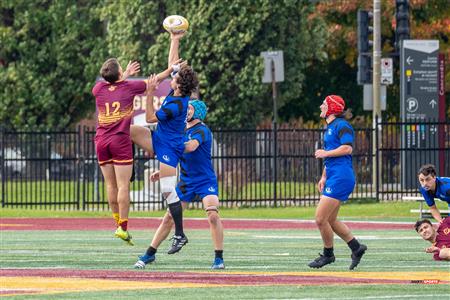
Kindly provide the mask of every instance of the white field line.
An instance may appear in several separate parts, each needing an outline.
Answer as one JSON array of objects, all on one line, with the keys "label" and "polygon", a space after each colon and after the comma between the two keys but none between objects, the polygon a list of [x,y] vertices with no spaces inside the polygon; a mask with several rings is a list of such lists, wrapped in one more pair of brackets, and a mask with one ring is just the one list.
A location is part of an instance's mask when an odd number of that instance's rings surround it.
[{"label": "white field line", "polygon": [[[418,294],[414,295],[397,295],[375,296],[358,296],[357,299],[401,299],[405,298],[410,299],[425,299],[429,298],[433,299],[437,299],[437,297],[445,297],[442,299],[446,299],[448,296],[448,294]],[[290,299],[288,300],[318,300],[331,299],[328,297],[324,297],[322,298],[288,298],[284,300]],[[334,294],[333,299],[348,300],[352,300],[356,299],[354,297],[336,298]],[[277,298],[275,299],[279,300],[281,299]]]}]

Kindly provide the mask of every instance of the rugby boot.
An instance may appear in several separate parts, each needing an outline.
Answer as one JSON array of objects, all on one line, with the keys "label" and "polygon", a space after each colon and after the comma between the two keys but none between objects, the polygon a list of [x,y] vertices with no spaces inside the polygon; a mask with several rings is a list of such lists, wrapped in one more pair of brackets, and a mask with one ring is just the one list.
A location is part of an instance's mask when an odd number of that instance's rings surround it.
[{"label": "rugby boot", "polygon": [[324,255],[319,253],[319,257],[318,257],[313,261],[308,264],[309,267],[314,268],[320,268],[328,264],[335,262],[335,256],[324,256]]},{"label": "rugby boot", "polygon": [[350,270],[352,270],[357,267],[360,262],[361,259],[367,249],[367,246],[363,244],[360,244],[360,246],[356,251],[352,252],[351,257],[352,261],[350,266],[349,267]]},{"label": "rugby boot", "polygon": [[166,253],[171,254],[172,254],[176,253],[181,250],[182,247],[188,243],[188,240],[186,236],[178,236],[174,235],[171,239],[172,241],[172,245],[168,252]]}]

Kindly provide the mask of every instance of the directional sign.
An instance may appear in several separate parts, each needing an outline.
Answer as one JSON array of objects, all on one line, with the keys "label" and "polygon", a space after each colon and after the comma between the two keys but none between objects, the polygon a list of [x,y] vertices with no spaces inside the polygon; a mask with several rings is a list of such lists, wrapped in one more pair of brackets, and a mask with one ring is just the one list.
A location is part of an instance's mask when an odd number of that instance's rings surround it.
[{"label": "directional sign", "polygon": [[437,119],[439,114],[437,102],[438,98],[438,62],[439,40],[404,40],[402,45],[400,58],[401,70],[401,114],[402,120],[415,119],[427,120],[432,119]]},{"label": "directional sign", "polygon": [[401,159],[402,181],[403,188],[417,188],[417,182],[416,174],[421,165],[428,163],[438,165],[438,151],[434,150],[427,150],[430,148],[435,148],[438,143],[437,125],[426,125],[422,123],[425,121],[437,121],[439,116],[438,93],[438,64],[439,40],[403,40],[400,56],[400,72],[401,120],[409,123],[402,127],[402,155]]}]

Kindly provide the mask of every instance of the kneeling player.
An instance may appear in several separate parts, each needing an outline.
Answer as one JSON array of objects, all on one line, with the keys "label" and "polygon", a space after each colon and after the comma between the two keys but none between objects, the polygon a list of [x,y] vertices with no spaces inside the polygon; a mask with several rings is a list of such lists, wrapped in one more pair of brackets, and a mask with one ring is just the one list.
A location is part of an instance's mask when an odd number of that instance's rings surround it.
[{"label": "kneeling player", "polygon": [[[206,117],[207,109],[206,105],[201,100],[194,100],[189,102],[188,115],[188,122],[184,138],[185,142],[185,152],[182,157],[180,167],[180,180],[176,188],[177,195],[182,202],[183,209],[187,207],[188,203],[194,201],[201,199],[207,214],[214,246],[215,250],[215,258],[212,267],[214,269],[224,269],[223,252],[223,227],[218,212],[219,201],[217,179],[212,166],[211,152],[212,140],[212,134],[210,130],[202,121]],[[145,265],[154,261],[156,252],[159,246],[169,235],[174,223],[171,215],[168,210],[163,219],[154,236],[150,246],[135,264],[135,268],[145,268]],[[151,179],[155,181],[159,180],[159,171],[152,174]]]}]

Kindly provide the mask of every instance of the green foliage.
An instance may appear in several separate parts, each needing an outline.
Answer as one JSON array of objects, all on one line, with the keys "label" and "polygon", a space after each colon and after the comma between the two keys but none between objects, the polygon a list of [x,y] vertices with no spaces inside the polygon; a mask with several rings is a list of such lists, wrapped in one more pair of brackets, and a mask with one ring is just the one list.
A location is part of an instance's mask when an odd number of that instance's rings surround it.
[{"label": "green foliage", "polygon": [[96,15],[96,3],[88,1],[33,1],[2,1],[0,5],[3,20],[0,24],[0,63],[0,83],[1,89],[0,121],[5,127],[25,129],[64,129],[93,107],[90,91],[97,72],[97,60],[104,50],[102,39],[102,27]]},{"label": "green foliage", "polygon": [[[110,53],[121,58],[138,58],[143,64],[142,69],[144,73],[157,72],[166,67],[169,42],[169,34],[162,31],[162,22],[165,16],[173,14],[184,15],[190,22],[191,26],[188,34],[182,41],[180,56],[188,61],[199,74],[201,95],[210,107],[208,122],[215,126],[231,127],[242,126],[254,126],[263,118],[272,114],[271,85],[260,84],[263,67],[260,52],[268,50],[284,50],[286,82],[279,85],[279,100],[280,106],[293,102],[307,103],[307,100],[300,100],[306,72],[311,60],[322,60],[325,56],[323,49],[326,39],[324,24],[318,19],[308,20],[308,16],[315,8],[309,1],[260,1],[256,2],[242,1],[179,1],[171,3],[164,1],[148,3],[144,0],[139,0],[130,4],[110,5],[103,9],[102,16],[108,16],[108,39]],[[150,38],[142,39],[147,33]]]}]

